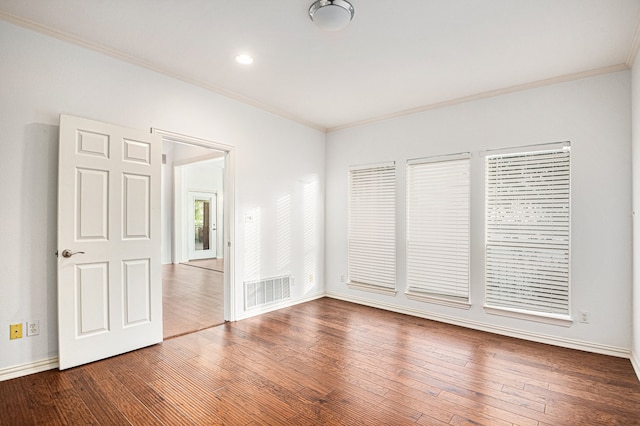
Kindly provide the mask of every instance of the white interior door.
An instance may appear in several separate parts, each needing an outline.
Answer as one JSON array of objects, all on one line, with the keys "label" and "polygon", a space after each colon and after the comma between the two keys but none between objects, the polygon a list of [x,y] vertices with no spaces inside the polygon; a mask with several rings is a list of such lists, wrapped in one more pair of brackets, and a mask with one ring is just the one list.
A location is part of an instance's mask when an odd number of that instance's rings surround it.
[{"label": "white interior door", "polygon": [[188,223],[189,231],[189,260],[216,258],[217,236],[217,194],[213,193],[199,192],[189,192],[189,219]]},{"label": "white interior door", "polygon": [[58,221],[58,298],[59,358],[60,370],[133,350],[162,341],[162,304],[160,218],[161,143],[157,135],[66,115],[60,115]]}]

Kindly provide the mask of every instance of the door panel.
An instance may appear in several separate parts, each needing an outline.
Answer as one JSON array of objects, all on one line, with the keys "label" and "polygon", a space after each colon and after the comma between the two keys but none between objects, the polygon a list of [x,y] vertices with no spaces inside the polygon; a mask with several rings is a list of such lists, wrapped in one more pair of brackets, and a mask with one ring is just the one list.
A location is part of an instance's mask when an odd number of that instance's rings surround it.
[{"label": "door panel", "polygon": [[58,266],[59,356],[61,369],[67,368],[115,355],[160,342],[162,338],[162,308],[160,254],[160,182],[161,144],[156,135],[62,114],[60,121],[58,228],[59,257]]},{"label": "door panel", "polygon": [[149,274],[150,263],[150,259],[141,259],[139,260],[132,260],[124,261],[124,282],[126,314],[124,324],[125,326],[129,326],[150,321],[150,305],[151,301],[149,297],[151,293],[150,272]]},{"label": "door panel", "polygon": [[83,240],[106,240],[108,227],[108,213],[107,209],[108,203],[109,179],[109,173],[105,170],[93,170],[77,168],[77,184],[76,188],[78,205],[76,227],[76,234],[78,239]]},{"label": "door panel", "polygon": [[150,239],[150,196],[150,177],[127,174],[123,174],[123,189],[124,193],[123,200],[124,204],[123,227],[123,239]]},{"label": "door panel", "polygon": [[108,263],[93,263],[91,264],[80,264],[76,265],[77,276],[76,280],[77,290],[76,316],[78,317],[77,331],[78,336],[85,336],[109,331],[108,310]]}]

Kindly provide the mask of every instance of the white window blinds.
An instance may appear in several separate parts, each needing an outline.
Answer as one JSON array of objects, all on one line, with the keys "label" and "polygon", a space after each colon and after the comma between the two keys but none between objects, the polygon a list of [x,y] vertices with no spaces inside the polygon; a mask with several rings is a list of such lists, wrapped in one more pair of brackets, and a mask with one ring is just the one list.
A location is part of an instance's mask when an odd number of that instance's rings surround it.
[{"label": "white window blinds", "polygon": [[516,309],[539,313],[569,315],[570,181],[570,150],[566,147],[545,151],[490,156],[486,157],[486,305],[491,307]]},{"label": "white window blinds", "polygon": [[456,299],[467,302],[469,298],[469,248],[470,218],[470,166],[469,153],[460,155],[416,160],[410,160],[407,166],[407,291]]},{"label": "white window blinds", "polygon": [[395,289],[395,278],[396,274],[395,261],[396,254],[395,245],[396,226],[395,219],[395,204],[396,200],[395,183],[395,162],[366,166],[352,167],[349,172],[348,250],[349,264],[349,282],[355,284],[361,284],[389,289]]}]

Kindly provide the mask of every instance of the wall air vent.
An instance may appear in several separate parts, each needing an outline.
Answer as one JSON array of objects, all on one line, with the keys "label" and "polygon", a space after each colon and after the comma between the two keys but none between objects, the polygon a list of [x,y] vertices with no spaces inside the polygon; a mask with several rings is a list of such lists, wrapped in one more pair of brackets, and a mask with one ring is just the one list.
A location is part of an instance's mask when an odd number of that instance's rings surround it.
[{"label": "wall air vent", "polygon": [[290,298],[290,275],[270,278],[254,281],[244,281],[245,305],[246,310],[267,305]]}]

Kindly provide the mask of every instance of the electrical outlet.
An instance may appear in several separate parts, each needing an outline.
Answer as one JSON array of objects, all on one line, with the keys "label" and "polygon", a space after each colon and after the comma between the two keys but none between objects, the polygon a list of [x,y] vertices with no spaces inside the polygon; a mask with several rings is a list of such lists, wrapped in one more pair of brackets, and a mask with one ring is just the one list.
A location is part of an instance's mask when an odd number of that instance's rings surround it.
[{"label": "electrical outlet", "polygon": [[340,281],[341,283],[345,283],[345,275],[343,274],[341,275],[340,276]]},{"label": "electrical outlet", "polygon": [[310,274],[309,277],[309,283],[313,283],[314,281],[314,274]]},{"label": "electrical outlet", "polygon": [[39,320],[33,320],[27,323],[27,336],[34,336],[39,334]]},{"label": "electrical outlet", "polygon": [[580,314],[580,322],[583,323],[589,323],[590,319],[590,315],[589,312],[583,311],[581,311]]},{"label": "electrical outlet", "polygon": [[10,327],[10,340],[23,338],[22,337],[22,323],[18,324],[11,324]]}]

